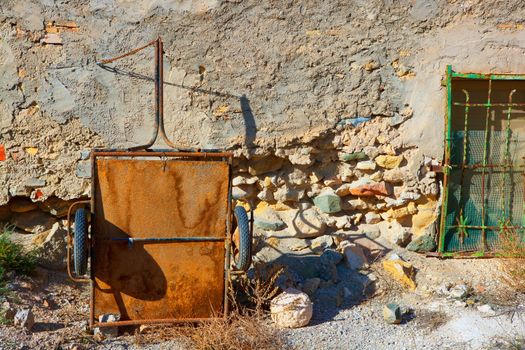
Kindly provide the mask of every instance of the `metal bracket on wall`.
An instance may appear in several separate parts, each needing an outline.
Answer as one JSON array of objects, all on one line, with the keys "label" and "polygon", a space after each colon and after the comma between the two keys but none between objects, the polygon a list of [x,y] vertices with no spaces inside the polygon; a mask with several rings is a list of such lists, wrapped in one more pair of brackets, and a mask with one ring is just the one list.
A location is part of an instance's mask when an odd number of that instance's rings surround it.
[{"label": "metal bracket on wall", "polygon": [[95,63],[106,70],[116,72],[115,68],[106,65],[108,64],[137,53],[153,45],[155,49],[155,57],[154,61],[155,69],[155,75],[154,79],[155,85],[155,109],[154,130],[150,139],[146,144],[132,147],[127,150],[131,151],[144,150],[148,149],[154,145],[158,137],[159,132],[162,139],[168,146],[181,152],[199,152],[199,149],[183,148],[177,146],[170,140],[166,134],[164,124],[164,93],[163,89],[164,83],[163,58],[164,54],[163,47],[163,41],[159,36],[158,38],[150,42],[143,46],[134,49],[126,53],[112,58],[101,60]]}]

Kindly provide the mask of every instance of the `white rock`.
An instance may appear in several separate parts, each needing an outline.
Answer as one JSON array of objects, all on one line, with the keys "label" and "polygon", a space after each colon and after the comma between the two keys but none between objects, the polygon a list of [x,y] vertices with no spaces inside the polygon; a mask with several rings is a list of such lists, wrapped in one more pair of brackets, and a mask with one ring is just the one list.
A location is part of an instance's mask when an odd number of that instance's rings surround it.
[{"label": "white rock", "polygon": [[403,247],[407,245],[410,241],[412,234],[410,228],[404,227],[398,222],[394,220],[394,221],[380,223],[381,237],[387,240],[389,243],[398,245]]},{"label": "white rock", "polygon": [[478,311],[482,312],[483,313],[490,315],[490,316],[494,316],[496,313],[489,304],[485,304],[477,307]]},{"label": "white rock", "polygon": [[363,170],[367,170],[372,171],[376,169],[376,163],[373,161],[370,160],[366,161],[361,161],[356,164],[356,169]]},{"label": "white rock", "polygon": [[394,199],[389,197],[385,197],[384,199],[387,208],[398,207],[403,205],[407,203],[407,199],[401,198]]},{"label": "white rock", "polygon": [[264,188],[264,189],[260,191],[257,195],[257,198],[261,200],[261,201],[270,202],[274,201],[274,199],[273,192],[268,188]]},{"label": "white rock", "polygon": [[339,229],[350,228],[351,224],[350,217],[346,216],[343,216],[339,217],[335,217],[335,228]]},{"label": "white rock", "polygon": [[254,184],[258,181],[258,177],[254,176],[251,177],[237,176],[232,179],[232,185],[235,186],[244,185],[248,184],[249,185]]},{"label": "white rock", "polygon": [[392,253],[388,256],[388,260],[394,261],[397,260],[403,261],[405,260],[396,253]]},{"label": "white rock", "polygon": [[414,192],[402,192],[399,198],[405,200],[418,200],[421,196],[421,194]]},{"label": "white rock", "polygon": [[344,199],[342,204],[344,210],[364,210],[368,209],[368,204],[363,199],[359,198],[355,198],[355,199],[346,200],[346,202]]},{"label": "white rock", "polygon": [[311,147],[307,147],[298,150],[297,149],[295,153],[289,154],[288,158],[289,158],[290,163],[297,165],[310,165],[314,163],[314,160],[311,153],[310,153],[312,149]]},{"label": "white rock", "polygon": [[304,210],[298,210],[296,209],[284,211],[280,211],[279,215],[286,224],[287,226],[287,232],[294,237],[305,238],[321,236],[326,231],[326,224],[322,216],[313,208],[311,208]]},{"label": "white rock", "polygon": [[374,212],[367,212],[365,215],[365,222],[368,224],[373,224],[377,223],[381,221],[381,217],[378,213]]},{"label": "white rock", "polygon": [[251,198],[255,195],[255,189],[253,186],[249,185],[238,185],[240,186],[236,186],[232,187],[232,195],[233,199],[238,200],[245,200]]},{"label": "white rock", "polygon": [[[97,327],[93,330],[95,335],[99,334],[104,338],[113,338],[118,336],[118,327]],[[120,315],[116,314],[103,314],[99,316],[99,322],[101,323],[112,322],[116,322],[120,320]]]},{"label": "white rock", "polygon": [[354,269],[359,269],[363,267],[367,263],[367,259],[361,246],[351,242],[347,241],[343,241],[340,246],[340,249],[344,256],[347,267]]},{"label": "white rock", "polygon": [[267,208],[255,210],[254,225],[264,230],[272,231],[276,231],[281,230],[286,226],[277,213],[270,207],[265,207]]},{"label": "white rock", "polygon": [[277,189],[273,194],[275,200],[282,202],[297,202],[303,198],[304,196],[304,190],[302,189],[292,189],[285,185]]},{"label": "white rock", "polygon": [[334,243],[333,239],[332,237],[328,235],[324,235],[316,238],[312,240],[310,247],[313,252],[320,254],[326,249],[331,247]]},{"label": "white rock", "polygon": [[449,290],[449,294],[452,298],[461,299],[467,296],[468,292],[468,288],[466,285],[462,284],[455,286]]},{"label": "white rock", "polygon": [[33,312],[29,309],[22,309],[24,310],[20,310],[15,314],[14,319],[14,325],[22,327],[28,330],[31,330],[35,322]]},{"label": "white rock", "polygon": [[270,310],[272,319],[278,327],[285,328],[297,328],[305,326],[308,324],[312,316],[313,310],[312,303],[307,294],[292,288],[288,288],[283,293],[279,295],[271,301]]}]

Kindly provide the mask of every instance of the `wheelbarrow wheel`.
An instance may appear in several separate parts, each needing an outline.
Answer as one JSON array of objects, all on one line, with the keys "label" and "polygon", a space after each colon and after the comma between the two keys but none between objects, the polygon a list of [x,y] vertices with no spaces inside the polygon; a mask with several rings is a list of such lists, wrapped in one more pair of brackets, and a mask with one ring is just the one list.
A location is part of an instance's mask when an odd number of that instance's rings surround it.
[{"label": "wheelbarrow wheel", "polygon": [[243,271],[247,271],[251,263],[252,237],[252,232],[250,228],[250,222],[246,211],[244,207],[240,206],[236,206],[234,209],[234,214],[237,222],[237,226],[239,235],[238,252],[237,257],[234,257],[235,268]]},{"label": "wheelbarrow wheel", "polygon": [[88,227],[86,210],[84,208],[80,208],[75,212],[74,229],[74,248],[73,252],[74,266],[75,273],[78,275],[85,275],[87,268],[87,263],[88,247],[87,245]]}]

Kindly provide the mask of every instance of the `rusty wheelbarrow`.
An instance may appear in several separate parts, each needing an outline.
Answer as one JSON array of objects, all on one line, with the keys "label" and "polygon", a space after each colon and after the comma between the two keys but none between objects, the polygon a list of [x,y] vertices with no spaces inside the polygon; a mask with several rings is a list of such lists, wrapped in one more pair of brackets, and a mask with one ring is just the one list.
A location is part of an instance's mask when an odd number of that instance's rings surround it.
[{"label": "rusty wheelbarrow", "polygon": [[[253,211],[250,220],[243,206],[233,207],[231,176],[232,154],[227,152],[177,149],[166,136],[163,124],[162,97],[162,42],[160,38],[139,49],[155,45],[155,59],[156,114],[154,135],[148,144],[123,150],[109,149],[96,149],[91,151],[91,200],[75,202],[68,210],[68,273],[73,280],[90,282],[91,290],[89,323],[91,327],[118,326],[158,323],[189,322],[225,316],[228,311],[228,289],[230,274],[235,270],[247,270],[251,263],[251,249],[253,225]],[[175,149],[151,150],[159,132],[166,143]],[[118,315],[116,322],[99,322],[100,318],[109,314]],[[233,232],[237,229],[239,239],[233,239]],[[103,63],[127,56],[128,53]]]}]

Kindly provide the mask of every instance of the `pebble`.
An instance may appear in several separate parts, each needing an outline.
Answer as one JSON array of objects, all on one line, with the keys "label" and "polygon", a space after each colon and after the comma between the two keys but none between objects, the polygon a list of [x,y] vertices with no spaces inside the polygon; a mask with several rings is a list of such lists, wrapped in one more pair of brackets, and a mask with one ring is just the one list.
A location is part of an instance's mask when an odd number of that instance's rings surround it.
[{"label": "pebble", "polygon": [[24,310],[20,310],[15,314],[14,319],[14,325],[17,326],[22,327],[28,330],[31,330],[35,322],[33,312],[29,309],[22,309]]},{"label": "pebble", "polygon": [[394,303],[388,303],[390,304],[386,304],[383,308],[383,317],[386,322],[390,324],[399,324],[401,321],[401,311],[400,306]]},{"label": "pebble", "polygon": [[468,293],[468,288],[466,285],[462,284],[461,285],[457,285],[450,289],[449,291],[449,295],[453,298],[458,299],[462,299],[466,297]]}]

